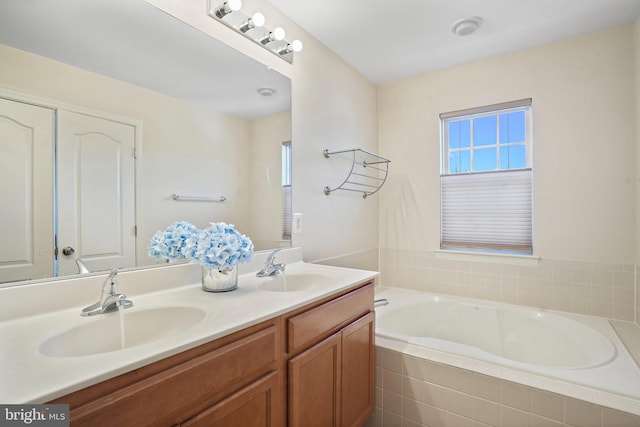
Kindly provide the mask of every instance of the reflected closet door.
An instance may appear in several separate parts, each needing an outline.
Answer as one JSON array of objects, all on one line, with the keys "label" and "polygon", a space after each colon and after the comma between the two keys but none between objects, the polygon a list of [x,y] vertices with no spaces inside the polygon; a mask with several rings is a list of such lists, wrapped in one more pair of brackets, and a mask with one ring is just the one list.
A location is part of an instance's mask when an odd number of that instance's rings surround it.
[{"label": "reflected closet door", "polygon": [[0,204],[0,283],[53,276],[54,260],[53,219],[53,178],[54,128],[55,115],[54,110],[24,103],[0,98],[0,196],[2,200]]},{"label": "reflected closet door", "polygon": [[135,130],[133,126],[110,120],[63,110],[58,110],[58,121],[57,172],[58,176],[58,223],[59,275],[78,273],[75,259],[80,257],[92,272],[119,267],[135,267],[135,201],[134,162]]}]

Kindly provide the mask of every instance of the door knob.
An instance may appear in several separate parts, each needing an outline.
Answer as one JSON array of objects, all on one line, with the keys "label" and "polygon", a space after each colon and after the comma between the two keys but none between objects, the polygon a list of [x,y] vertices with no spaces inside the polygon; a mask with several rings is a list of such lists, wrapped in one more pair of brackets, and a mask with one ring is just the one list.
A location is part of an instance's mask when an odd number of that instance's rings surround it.
[{"label": "door knob", "polygon": [[64,247],[62,250],[63,255],[67,256],[72,255],[75,251],[73,247],[67,246],[68,247]]}]

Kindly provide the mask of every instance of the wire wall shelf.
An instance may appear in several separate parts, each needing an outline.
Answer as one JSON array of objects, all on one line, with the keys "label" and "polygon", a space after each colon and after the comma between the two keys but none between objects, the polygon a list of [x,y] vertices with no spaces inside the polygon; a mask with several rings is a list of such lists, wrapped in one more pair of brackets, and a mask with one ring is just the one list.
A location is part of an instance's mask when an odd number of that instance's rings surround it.
[{"label": "wire wall shelf", "polygon": [[362,197],[365,198],[377,192],[383,185],[387,178],[390,160],[377,154],[361,149],[353,149],[329,152],[326,148],[323,152],[324,157],[328,159],[331,155],[342,154],[346,156],[351,156],[351,168],[345,180],[338,186],[332,189],[328,186],[324,186],[324,194],[328,195],[332,192],[338,190],[352,191],[362,193]]}]

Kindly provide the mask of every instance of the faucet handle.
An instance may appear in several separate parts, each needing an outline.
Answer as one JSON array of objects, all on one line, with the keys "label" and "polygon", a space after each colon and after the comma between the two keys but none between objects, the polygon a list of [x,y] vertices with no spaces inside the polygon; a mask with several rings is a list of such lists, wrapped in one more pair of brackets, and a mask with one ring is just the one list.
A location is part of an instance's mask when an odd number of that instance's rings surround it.
[{"label": "faucet handle", "polygon": [[109,295],[113,295],[117,293],[117,283],[115,278],[118,273],[118,268],[113,268],[110,273],[103,283],[102,288],[102,294],[103,298]]},{"label": "faucet handle", "polygon": [[273,250],[268,256],[266,261],[268,265],[269,264],[273,264],[273,262],[277,253],[283,249],[281,248],[280,248]]}]

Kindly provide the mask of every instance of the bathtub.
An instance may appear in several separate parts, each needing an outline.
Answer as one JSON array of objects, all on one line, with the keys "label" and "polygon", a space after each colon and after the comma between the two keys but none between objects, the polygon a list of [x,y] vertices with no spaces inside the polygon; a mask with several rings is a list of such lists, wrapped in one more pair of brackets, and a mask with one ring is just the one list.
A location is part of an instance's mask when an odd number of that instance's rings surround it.
[{"label": "bathtub", "polygon": [[380,288],[376,292],[376,299],[385,299],[389,304],[376,306],[376,345],[392,350],[500,378],[640,415],[640,370],[606,319],[548,310],[542,310],[501,303],[433,294],[397,288]]}]

